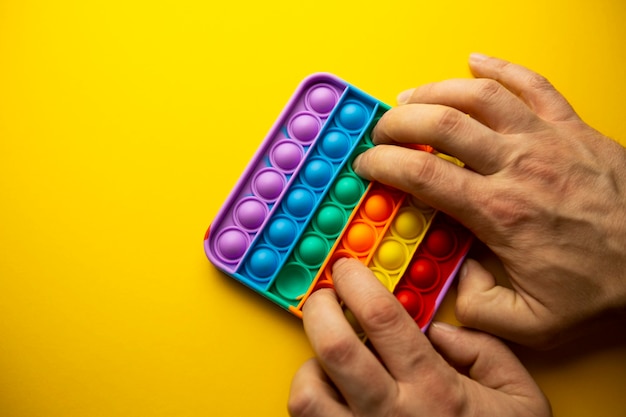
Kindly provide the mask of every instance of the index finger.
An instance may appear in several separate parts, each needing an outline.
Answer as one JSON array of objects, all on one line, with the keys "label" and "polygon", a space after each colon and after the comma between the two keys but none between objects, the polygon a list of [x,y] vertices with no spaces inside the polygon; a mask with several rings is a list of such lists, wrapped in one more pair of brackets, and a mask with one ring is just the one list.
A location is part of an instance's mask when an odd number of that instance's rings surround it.
[{"label": "index finger", "polygon": [[485,219],[483,214],[486,203],[494,197],[489,182],[489,178],[459,166],[429,153],[392,145],[378,145],[364,152],[356,158],[353,165],[356,173],[364,178],[385,184],[414,195],[428,205],[444,212],[455,218],[469,228],[475,231],[477,225],[484,224]]},{"label": "index finger", "polygon": [[373,414],[378,407],[385,405],[394,395],[395,382],[373,354],[359,339],[346,319],[335,295],[331,289],[320,289],[311,294],[303,308],[303,318],[305,330],[308,337],[321,366],[340,392],[352,410],[358,410],[361,415],[366,415],[366,411]]},{"label": "index finger", "polygon": [[421,375],[420,369],[440,365],[441,358],[437,355],[429,341],[419,329],[415,322],[395,298],[375,277],[371,270],[357,260],[339,259],[333,267],[333,281],[338,294],[357,319],[388,370],[397,381],[413,381]]}]

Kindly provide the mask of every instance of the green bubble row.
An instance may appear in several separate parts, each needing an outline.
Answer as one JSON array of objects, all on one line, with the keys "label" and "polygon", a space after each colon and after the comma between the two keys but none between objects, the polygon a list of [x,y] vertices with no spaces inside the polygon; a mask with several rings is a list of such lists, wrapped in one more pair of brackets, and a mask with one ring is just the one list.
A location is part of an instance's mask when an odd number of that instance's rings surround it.
[{"label": "green bubble row", "polygon": [[371,132],[374,126],[388,107],[379,106],[373,121],[350,156],[304,232],[294,248],[287,261],[275,279],[266,295],[284,308],[295,307],[300,303],[301,298],[309,289],[321,266],[328,256],[331,249],[347,224],[349,218],[359,203],[370,182],[356,175],[352,167],[353,161],[360,154],[374,146],[371,137]]}]

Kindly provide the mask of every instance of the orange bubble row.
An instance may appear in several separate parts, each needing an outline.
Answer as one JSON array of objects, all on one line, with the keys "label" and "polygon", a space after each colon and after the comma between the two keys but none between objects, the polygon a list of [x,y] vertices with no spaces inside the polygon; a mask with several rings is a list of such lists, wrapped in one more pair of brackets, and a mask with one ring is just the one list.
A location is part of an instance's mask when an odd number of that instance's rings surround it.
[{"label": "orange bubble row", "polygon": [[[436,216],[436,210],[410,195],[379,183],[373,181],[368,187],[315,277],[311,286],[297,306],[289,308],[292,313],[301,317],[302,313],[301,309],[311,293],[321,288],[332,288],[332,267],[336,260],[345,257],[357,259],[369,267],[380,282],[393,292],[406,271]],[[459,161],[425,147],[418,150],[430,152],[462,167]]]},{"label": "orange bubble row", "polygon": [[393,219],[407,195],[378,183],[373,183],[341,235],[326,262],[321,268],[324,280],[332,281],[332,266],[336,260],[342,257],[348,257],[357,259],[367,265],[391,224],[391,219]]}]

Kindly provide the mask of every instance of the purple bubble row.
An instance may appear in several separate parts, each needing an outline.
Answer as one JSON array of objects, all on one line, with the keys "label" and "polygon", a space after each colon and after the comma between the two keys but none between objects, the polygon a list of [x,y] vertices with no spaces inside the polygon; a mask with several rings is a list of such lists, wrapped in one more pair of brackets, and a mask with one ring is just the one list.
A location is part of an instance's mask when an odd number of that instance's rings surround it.
[{"label": "purple bubble row", "polygon": [[346,88],[347,87],[333,78],[321,75],[312,78],[298,89],[283,113],[277,121],[212,224],[205,247],[207,254],[213,263],[227,272],[234,273],[252,241],[270,215],[274,206],[288,188],[292,176],[304,162],[308,152]]},{"label": "purple bubble row", "polygon": [[[277,207],[268,221],[266,232],[257,236],[244,258],[240,272],[247,282],[264,290],[269,288],[293,250],[309,222],[314,216],[318,206],[333,184],[336,177],[365,133],[377,107],[373,100],[364,100],[361,96],[347,92],[322,133],[313,145],[304,164],[295,175],[290,188],[277,204]],[[307,241],[311,243],[304,253],[299,253],[302,264],[313,267],[322,262],[333,244],[315,245],[311,244],[318,235],[311,235]],[[315,259],[315,265],[309,265],[310,259]]]}]

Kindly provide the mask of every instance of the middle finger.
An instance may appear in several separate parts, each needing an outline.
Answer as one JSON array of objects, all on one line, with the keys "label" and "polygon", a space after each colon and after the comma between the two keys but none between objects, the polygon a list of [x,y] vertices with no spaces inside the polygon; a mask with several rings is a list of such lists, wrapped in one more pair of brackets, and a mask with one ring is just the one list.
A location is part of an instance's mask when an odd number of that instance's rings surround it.
[{"label": "middle finger", "polygon": [[477,79],[452,79],[423,85],[413,90],[406,103],[439,104],[455,108],[479,121],[495,131],[505,134],[523,132],[536,126],[539,119],[529,106],[499,82],[489,78],[481,78]]},{"label": "middle finger", "polygon": [[342,309],[332,289],[320,289],[312,294],[303,307],[303,318],[305,330],[315,353],[321,365],[350,407],[357,415],[376,415],[377,410],[393,397],[397,388],[395,382],[371,351],[362,343],[345,317]]},{"label": "middle finger", "polygon": [[497,172],[507,163],[512,145],[510,140],[462,112],[454,108],[441,105],[415,103],[400,106],[392,109],[385,113],[376,126],[373,135],[374,143],[379,144],[424,144],[433,146],[437,150],[456,157],[477,172],[487,175]]}]

